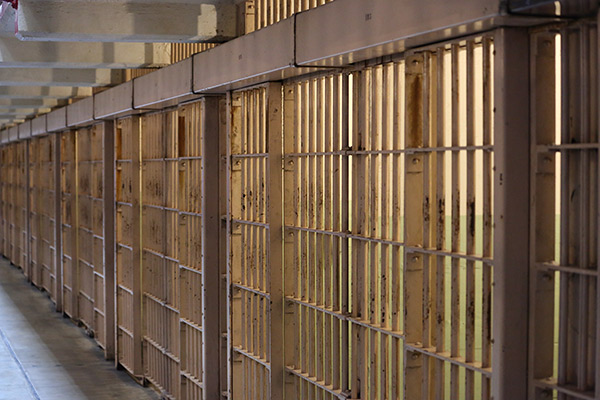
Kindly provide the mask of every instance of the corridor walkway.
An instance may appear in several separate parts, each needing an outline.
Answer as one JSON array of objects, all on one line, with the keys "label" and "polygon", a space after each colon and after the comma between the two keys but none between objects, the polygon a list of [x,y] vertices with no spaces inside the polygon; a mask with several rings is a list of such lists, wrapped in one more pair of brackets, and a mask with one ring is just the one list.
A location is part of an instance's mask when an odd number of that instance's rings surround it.
[{"label": "corridor walkway", "polygon": [[102,351],[92,339],[86,336],[84,332],[66,318],[53,310],[53,305],[46,295],[29,284],[20,270],[13,266],[4,258],[0,258],[0,400],[19,400],[38,399],[43,400],[118,399],[134,400],[159,399],[158,395],[150,389],[139,386],[124,372],[115,369],[112,361],[105,361]]}]

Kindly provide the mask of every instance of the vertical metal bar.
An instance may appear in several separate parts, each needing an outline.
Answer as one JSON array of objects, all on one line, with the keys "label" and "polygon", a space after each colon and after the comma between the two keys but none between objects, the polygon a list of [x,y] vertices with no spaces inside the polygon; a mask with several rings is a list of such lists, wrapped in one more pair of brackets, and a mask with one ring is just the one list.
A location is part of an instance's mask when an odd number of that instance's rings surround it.
[{"label": "vertical metal bar", "polygon": [[234,333],[232,320],[233,316],[232,269],[232,235],[233,229],[231,221],[232,217],[232,189],[233,185],[232,176],[232,164],[231,160],[234,123],[233,119],[234,113],[232,94],[228,91],[227,96],[227,129],[226,152],[226,166],[227,176],[226,180],[227,190],[227,195],[226,199],[227,205],[227,218],[226,216],[227,225],[226,229],[227,235],[226,245],[227,263],[226,281],[227,301],[227,381],[228,400],[233,398],[233,388],[234,366],[240,364],[234,360],[233,349],[233,337]]},{"label": "vertical metal bar", "polygon": [[[560,386],[566,383],[568,352],[567,346],[569,333],[568,324],[568,305],[569,275],[561,273],[559,288],[559,318],[558,363],[557,382]],[[571,216],[567,208],[570,201],[569,186],[570,182],[569,167],[571,156],[570,152],[561,152],[560,188],[560,243],[560,265],[568,265],[569,252],[568,229]],[[572,52],[577,49],[570,48],[569,43],[571,36],[569,30],[566,28],[561,31],[561,93],[562,97],[561,110],[561,132],[560,143],[569,143],[569,120],[563,116],[570,116],[569,107],[572,95],[569,86],[570,79],[568,79],[570,69],[569,60],[573,57]],[[558,400],[565,400],[565,395],[559,393]]]},{"label": "vertical metal bar", "polygon": [[[392,124],[394,133],[392,143],[393,149],[400,149],[404,147],[405,140],[402,135],[405,131],[403,124],[405,112],[404,107],[405,101],[404,97],[405,87],[405,63],[394,63],[393,67],[394,81],[393,91],[399,95],[394,96],[393,112],[394,116]],[[404,187],[402,177],[404,173],[404,155],[395,155],[393,159],[392,176],[401,178],[392,180],[392,194],[393,198],[392,209],[393,218],[392,237],[394,241],[401,242],[404,236],[403,217],[403,194]],[[403,261],[403,249],[398,246],[394,246],[390,264],[395,265],[394,272],[391,278],[391,302],[393,311],[392,316],[392,330],[397,332],[403,329],[403,317],[404,313],[403,302],[403,269],[398,267]],[[392,397],[402,397],[404,392],[402,381],[404,374],[404,347],[401,340],[394,338],[392,342],[392,356],[391,387]]]},{"label": "vertical metal bar", "polygon": [[277,83],[270,83],[267,88],[266,102],[267,122],[266,128],[268,157],[267,188],[268,192],[267,209],[267,220],[269,224],[268,239],[269,290],[270,296],[269,312],[270,318],[269,349],[271,370],[270,377],[270,398],[274,400],[283,400],[284,373],[285,363],[283,351],[284,347],[283,336],[284,329],[283,324],[284,303],[283,298],[283,267],[282,204],[283,198],[282,187],[282,86]]},{"label": "vertical metal bar", "polygon": [[[364,190],[366,161],[364,156],[360,155],[352,158],[352,234],[357,235],[363,235],[365,223],[365,210],[366,196]],[[364,299],[365,278],[364,274],[365,262],[365,245],[363,241],[353,240],[352,245],[352,317],[360,319],[365,318]],[[364,358],[365,329],[357,325],[352,325],[352,350],[351,385],[353,398],[360,398],[365,396],[367,384],[364,374],[365,367]],[[366,80],[364,76],[367,72],[363,71],[353,75],[353,130],[352,145],[353,149],[364,149],[365,137],[365,104]]]},{"label": "vertical metal bar", "polygon": [[203,257],[202,274],[203,319],[202,323],[203,333],[203,358],[203,395],[205,399],[218,399],[220,395],[220,369],[215,367],[219,365],[220,349],[219,298],[220,285],[219,254],[219,235],[215,234],[220,228],[219,196],[215,195],[219,192],[219,169],[220,163],[219,140],[220,133],[219,128],[219,97],[205,97],[202,101],[202,180],[202,253]]},{"label": "vertical metal bar", "polygon": [[554,142],[555,134],[555,106],[556,98],[555,75],[555,45],[554,32],[532,35],[531,46],[531,133],[531,183],[532,207],[531,211],[532,223],[530,231],[531,248],[530,275],[530,304],[529,347],[530,366],[529,373],[530,385],[528,393],[530,398],[542,398],[543,394],[536,390],[531,380],[549,378],[553,375],[554,345],[554,321],[554,275],[547,272],[537,272],[535,268],[536,262],[550,262],[554,260],[555,238],[555,156],[549,153],[538,153],[537,144],[550,144]]},{"label": "vertical metal bar", "polygon": [[[381,86],[382,72],[381,67],[377,66],[371,70],[370,86],[367,93],[368,99],[367,105],[370,108],[368,148],[374,152],[378,149],[377,140],[381,134],[380,128],[381,120]],[[367,157],[369,172],[369,185],[365,189],[368,194],[368,205],[365,210],[370,210],[369,220],[370,226],[367,236],[380,237],[379,204],[379,188],[381,187],[379,161],[380,156],[373,154]],[[381,260],[378,256],[378,244],[371,242],[368,246],[368,284],[366,285],[368,320],[373,325],[378,324],[377,314],[380,309],[377,304],[381,298],[378,273]],[[369,328],[368,332],[369,340],[366,344],[368,351],[366,351],[368,367],[369,392],[368,398],[375,399],[377,395],[377,387],[379,383],[377,377],[379,351],[376,350],[377,340],[377,333]]]},{"label": "vertical metal bar", "polygon": [[62,286],[63,288],[63,274],[62,251],[62,200],[61,173],[62,169],[61,160],[61,135],[53,134],[54,144],[54,221],[55,219],[54,228],[55,256],[55,286],[56,312],[64,312],[64,304]]},{"label": "vertical metal bar", "polygon": [[[451,155],[451,233],[451,253],[457,253],[461,251],[460,219],[461,205],[461,182],[464,178],[460,175],[460,163],[459,152],[453,151]],[[461,320],[460,316],[461,306],[460,302],[461,284],[460,276],[461,262],[454,256],[451,260],[451,317],[450,352],[452,357],[460,357],[460,326]],[[451,47],[451,143],[453,147],[460,146],[460,102],[465,101],[460,97],[459,66],[459,43],[453,43]],[[460,385],[459,378],[459,367],[453,363],[450,367],[451,371],[450,386],[451,398],[458,398]]]},{"label": "vertical metal bar", "polygon": [[115,259],[116,255],[115,240],[115,124],[114,120],[107,120],[102,124],[103,146],[103,208],[104,266],[104,300],[105,358],[111,360],[116,358],[116,317],[117,312],[116,307],[116,282]]},{"label": "vertical metal bar", "polygon": [[[579,143],[590,143],[590,133],[589,117],[590,110],[589,83],[589,24],[582,23],[580,27],[579,44],[579,67],[575,72],[579,77],[578,96],[579,106],[576,114],[571,117],[579,120]],[[589,200],[590,190],[588,182],[589,176],[590,155],[589,151],[581,151],[578,168],[578,185],[580,189],[580,200],[578,209],[579,215],[578,240],[580,241],[578,258],[579,260],[578,267],[582,269],[589,269],[589,217],[590,207]],[[586,381],[588,362],[588,341],[589,315],[588,311],[589,303],[589,278],[581,275],[578,279],[577,297],[579,296],[577,329],[579,333],[577,348],[577,376],[576,387],[583,392],[587,387]]]},{"label": "vertical metal bar", "polygon": [[[383,65],[382,87],[381,92],[382,111],[381,132],[381,150],[391,150],[390,139],[394,133],[391,121],[393,113],[392,108],[394,96],[393,87],[393,63]],[[395,272],[389,256],[393,246],[381,244],[380,281],[381,298],[379,310],[379,324],[387,330],[391,329],[391,316],[393,309],[390,305],[390,278]],[[391,223],[390,206],[392,201],[390,197],[391,189],[390,181],[391,177],[391,161],[394,156],[386,155],[381,155],[381,208],[381,226],[380,237],[390,239],[390,227]],[[391,342],[393,338],[387,335],[381,335],[378,351],[380,355],[380,371],[381,381],[378,395],[380,399],[388,398],[391,380],[389,375],[391,371],[388,367],[391,357]]]},{"label": "vertical metal bar", "polygon": [[495,34],[494,89],[494,102],[496,111],[494,127],[495,164],[494,189],[494,283],[493,322],[494,338],[492,368],[494,372],[492,383],[493,398],[518,400],[527,398],[527,328],[528,322],[527,307],[522,306],[528,302],[528,273],[526,268],[529,258],[528,238],[529,220],[529,182],[521,176],[529,167],[529,36],[527,30],[514,28],[501,28]]},{"label": "vertical metal bar", "polygon": [[[423,254],[411,253],[405,250],[404,255],[404,331],[406,343],[413,344],[422,343],[423,333]],[[405,106],[406,110],[405,131],[405,148],[419,148],[423,146],[424,124],[424,100],[425,96],[423,92],[424,68],[424,56],[420,54],[406,58],[405,89]],[[423,205],[424,195],[423,190],[424,168],[423,164],[424,156],[418,153],[405,156],[405,188],[411,187],[410,195],[404,193],[404,208],[405,244],[409,246],[423,246],[424,220]],[[404,350],[405,364],[404,377],[406,398],[419,399],[423,396],[423,357],[420,353]]]},{"label": "vertical metal bar", "polygon": [[[221,398],[230,399],[229,390],[229,382],[228,375],[230,362],[229,341],[229,288],[227,275],[228,269],[228,253],[227,249],[228,235],[228,225],[227,221],[228,203],[228,171],[227,142],[229,114],[229,96],[221,96],[219,107],[219,147],[220,163],[219,204],[220,224],[219,253],[220,287],[220,330],[221,334],[220,357],[220,366],[221,374],[220,378]],[[180,354],[183,352],[180,345]]]},{"label": "vertical metal bar", "polygon": [[[297,207],[297,198],[295,194],[297,182],[295,178],[297,165],[296,160],[289,158],[284,158],[283,204],[284,226],[291,226],[296,225]],[[295,93],[296,84],[290,84],[283,88],[284,103],[283,108],[283,141],[284,155],[295,151],[296,138]],[[286,302],[284,307],[284,365],[298,367],[297,350],[298,344],[297,328],[297,308],[294,304]],[[295,231],[284,231],[284,295],[297,298],[297,264],[295,249],[297,241]],[[294,398],[296,392],[295,379],[286,372],[284,381],[286,398]]]},{"label": "vertical metal bar", "polygon": [[[445,311],[445,256],[436,256],[436,283],[435,288],[436,292],[435,321],[436,326],[435,333],[435,344],[437,353],[446,352],[445,327],[446,322]],[[435,219],[436,227],[435,238],[435,247],[439,250],[445,249],[445,224],[446,220],[444,170],[445,152],[439,152],[435,155],[436,167],[435,174],[436,178]],[[444,48],[438,48],[436,54],[436,106],[436,128],[435,147],[444,147],[444,52]],[[436,363],[435,390],[433,394],[437,399],[443,399],[445,379],[444,362],[438,359]]]},{"label": "vertical metal bar", "polygon": [[[348,205],[350,196],[349,161],[349,156],[341,156],[341,186],[340,201],[341,215],[340,228],[342,232],[348,232],[350,227],[349,224],[349,215],[350,209]],[[341,149],[347,149],[349,146],[349,132],[348,119],[350,95],[349,88],[349,74],[342,74],[341,79],[340,98],[340,125]],[[349,273],[348,269],[349,261],[349,243],[348,239],[341,239],[340,266],[342,270],[340,279],[341,293],[341,301],[340,310],[344,315],[348,315],[350,306],[349,295]],[[347,322],[341,322],[341,349],[342,353],[340,362],[342,366],[341,371],[341,379],[340,383],[342,391],[348,391],[349,387],[349,373],[348,369],[350,365],[349,359],[349,326]]]},{"label": "vertical metal bar", "polygon": [[133,235],[132,239],[133,257],[132,271],[133,275],[133,307],[132,311],[133,317],[133,344],[134,348],[133,352],[134,356],[133,373],[135,377],[143,377],[143,364],[142,355],[143,351],[142,316],[142,219],[142,187],[141,148],[142,126],[141,116],[133,116],[131,119],[131,131],[129,139],[132,152],[132,161],[131,165],[132,173],[132,229]]},{"label": "vertical metal bar", "polygon": [[[323,305],[333,310],[337,310],[336,303],[337,290],[336,281],[337,266],[335,264],[336,257],[332,243],[333,238],[328,235],[322,235],[322,241],[324,284]],[[331,83],[333,77],[327,76],[321,81],[320,92],[320,99],[322,106],[322,125],[321,129],[323,152],[332,152],[332,131],[335,105],[334,100],[331,96],[332,90]],[[322,156],[323,176],[321,183],[323,187],[322,191],[324,198],[321,210],[322,214],[321,228],[329,231],[333,231],[332,218],[336,206],[332,204],[332,183],[335,179],[334,168],[332,171],[331,156]],[[335,355],[337,350],[335,346],[336,341],[332,334],[336,322],[331,315],[323,314],[324,319],[323,364],[324,371],[323,380],[334,387],[333,371],[337,366]]]},{"label": "vertical metal bar", "polygon": [[[595,397],[600,399],[600,335],[597,333],[595,337],[595,374],[594,378],[595,384]],[[600,23],[600,12],[596,20],[596,56],[594,68],[590,71],[593,76],[598,76],[600,65],[600,51],[598,51],[597,46],[600,41],[600,30],[598,26]],[[595,282],[596,286],[596,316],[596,332],[600,332],[600,275],[597,275]],[[590,90],[594,93],[596,102],[596,109],[590,108],[592,113],[600,114],[600,80],[596,78],[596,85],[592,86]],[[595,181],[595,189],[597,194],[596,215],[596,226],[600,227],[600,200],[600,184]],[[596,270],[600,272],[600,235],[596,236]],[[595,128],[598,133],[596,140],[600,142],[600,118],[596,118],[596,127],[590,126],[591,130]],[[597,151],[597,176],[600,176],[600,151]]]},{"label": "vertical metal bar", "polygon": [[[492,37],[485,37],[482,44],[482,64],[483,68],[482,79],[483,92],[482,96],[483,116],[483,145],[492,145],[493,104],[492,93],[493,78],[492,73]],[[483,203],[482,210],[483,214],[482,255],[487,258],[492,258],[492,186],[493,182],[492,161],[492,153],[483,151]],[[491,301],[492,291],[492,270],[490,266],[483,266],[482,277],[482,366],[487,368],[491,366],[491,354],[492,350],[491,337],[492,318],[491,311],[492,305]],[[482,398],[488,400],[491,396],[490,379],[482,376]]]},{"label": "vertical metal bar", "polygon": [[[598,142],[598,115],[597,110],[599,98],[597,89],[598,85],[598,24],[594,21],[589,24],[589,81],[588,85],[589,95],[589,118],[590,142]],[[599,257],[595,241],[599,227],[595,218],[600,210],[597,206],[599,193],[597,169],[598,165],[597,152],[590,150],[590,163],[588,167],[588,184],[590,188],[590,208],[588,216],[590,234],[589,239],[588,250],[590,259],[587,268],[594,269]],[[598,305],[595,298],[598,291],[598,272],[595,279],[591,277],[587,279],[590,286],[589,306],[587,311],[589,320],[588,331],[587,335],[589,343],[586,373],[587,385],[598,387],[598,381],[595,376],[596,372],[595,364],[597,360],[595,354],[599,345],[596,314]]]},{"label": "vertical metal bar", "polygon": [[33,273],[31,254],[31,209],[30,164],[30,145],[31,139],[30,139],[23,142],[25,147],[25,197],[26,204],[25,205],[26,214],[25,227],[26,234],[25,239],[26,240],[25,247],[26,256],[23,268],[27,276],[27,281],[32,282],[32,271]]},{"label": "vertical metal bar", "polygon": [[69,222],[71,226],[71,277],[72,288],[71,289],[71,301],[72,313],[71,317],[78,320],[80,315],[79,308],[79,294],[80,282],[78,246],[79,214],[78,200],[79,194],[79,179],[78,175],[79,169],[79,139],[78,141],[79,132],[75,130],[68,133],[69,135],[73,135],[73,153],[70,167],[72,172],[69,176],[72,181],[72,189],[69,198],[71,205],[71,221]]},{"label": "vertical metal bar", "polygon": [[[466,155],[466,210],[467,214],[466,227],[466,254],[475,254],[476,228],[475,160],[475,151],[469,150]],[[465,327],[465,361],[472,364],[475,360],[475,262],[468,260],[466,264],[466,297],[465,312],[466,316]],[[475,146],[475,76],[474,53],[474,40],[468,40],[466,50],[466,96],[467,146]],[[465,399],[475,399],[475,376],[473,371],[466,369]]]}]

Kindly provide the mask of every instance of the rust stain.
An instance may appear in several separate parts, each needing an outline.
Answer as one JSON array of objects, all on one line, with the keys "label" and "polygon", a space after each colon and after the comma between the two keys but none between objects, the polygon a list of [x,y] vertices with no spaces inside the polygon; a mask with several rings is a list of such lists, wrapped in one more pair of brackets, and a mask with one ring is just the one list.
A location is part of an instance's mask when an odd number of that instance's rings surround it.
[{"label": "rust stain", "polygon": [[410,77],[407,90],[406,115],[407,126],[406,133],[406,147],[422,147],[422,141],[422,76],[419,74],[415,74]]},{"label": "rust stain", "polygon": [[471,200],[468,205],[469,211],[469,232],[471,237],[475,237],[475,200]]}]

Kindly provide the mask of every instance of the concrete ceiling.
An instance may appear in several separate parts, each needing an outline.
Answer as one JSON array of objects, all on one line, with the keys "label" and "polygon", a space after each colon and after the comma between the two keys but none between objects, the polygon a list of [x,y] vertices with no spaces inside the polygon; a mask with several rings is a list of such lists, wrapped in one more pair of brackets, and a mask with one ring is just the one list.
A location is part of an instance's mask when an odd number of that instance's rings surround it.
[{"label": "concrete ceiling", "polygon": [[223,42],[235,37],[237,26],[237,4],[243,0],[170,0],[166,2],[157,0],[19,0],[16,11],[9,3],[2,2],[0,6],[0,127],[5,127],[50,111],[53,107],[62,106],[71,98],[91,96],[93,87],[117,85],[124,81],[123,69],[134,68],[163,67],[171,62],[171,42]]}]

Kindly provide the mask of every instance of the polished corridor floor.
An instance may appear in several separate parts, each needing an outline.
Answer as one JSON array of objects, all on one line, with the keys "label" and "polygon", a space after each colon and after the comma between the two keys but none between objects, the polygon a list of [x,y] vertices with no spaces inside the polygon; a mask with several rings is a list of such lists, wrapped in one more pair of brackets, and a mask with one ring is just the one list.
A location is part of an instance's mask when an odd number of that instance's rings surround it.
[{"label": "polished corridor floor", "polygon": [[0,400],[17,400],[38,399],[42,400],[119,399],[134,400],[159,399],[158,395],[150,389],[139,386],[124,372],[115,369],[112,361],[106,361],[101,350],[93,340],[85,335],[84,331],[53,310],[54,306],[47,296],[28,283],[20,270],[13,266],[5,259],[0,257]]}]

